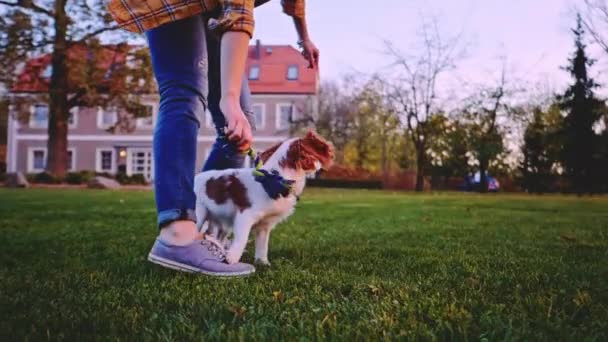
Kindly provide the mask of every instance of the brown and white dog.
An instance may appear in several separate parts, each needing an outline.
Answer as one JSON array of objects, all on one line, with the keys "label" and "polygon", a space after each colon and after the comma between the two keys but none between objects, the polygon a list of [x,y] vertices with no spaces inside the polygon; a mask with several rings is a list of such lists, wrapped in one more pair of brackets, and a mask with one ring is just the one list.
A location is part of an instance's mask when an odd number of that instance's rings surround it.
[{"label": "brown and white dog", "polygon": [[224,241],[233,231],[234,237],[227,250],[226,259],[227,263],[235,263],[239,261],[245,249],[251,229],[256,230],[255,257],[256,262],[269,265],[268,256],[269,233],[279,223],[294,213],[296,203],[305,186],[306,176],[331,165],[334,155],[332,146],[317,134],[310,132],[304,137],[289,139],[272,147],[259,155],[263,164],[262,170],[270,172],[276,171],[286,180],[294,181],[292,190],[289,194],[273,199],[264,189],[261,183],[256,180],[252,168],[205,171],[195,177],[194,190],[197,197],[196,206],[197,226],[200,231],[207,222],[207,231],[203,232]]}]

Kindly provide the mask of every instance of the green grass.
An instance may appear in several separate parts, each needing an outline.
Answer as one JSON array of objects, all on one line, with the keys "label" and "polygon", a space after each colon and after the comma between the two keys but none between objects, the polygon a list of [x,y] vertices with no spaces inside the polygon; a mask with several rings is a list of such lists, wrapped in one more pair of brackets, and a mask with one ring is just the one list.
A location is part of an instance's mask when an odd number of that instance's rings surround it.
[{"label": "green grass", "polygon": [[[156,234],[152,192],[113,192],[78,190],[0,190],[0,340],[80,340],[103,339],[119,340],[320,339],[371,339],[382,338],[481,340],[608,340],[608,198],[579,199],[574,197],[509,195],[423,194],[308,189],[294,216],[272,233],[270,248],[271,269],[260,269],[250,278],[226,280],[178,273],[148,263],[145,259]],[[243,259],[252,262],[252,245]]]}]

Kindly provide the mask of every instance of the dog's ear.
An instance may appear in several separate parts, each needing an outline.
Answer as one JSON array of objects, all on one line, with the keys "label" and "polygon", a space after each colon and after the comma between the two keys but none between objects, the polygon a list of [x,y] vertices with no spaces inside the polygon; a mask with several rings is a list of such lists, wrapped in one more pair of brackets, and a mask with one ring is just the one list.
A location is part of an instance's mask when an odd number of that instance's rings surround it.
[{"label": "dog's ear", "polygon": [[323,138],[312,130],[309,130],[303,139],[301,139],[304,150],[309,154],[310,154],[317,160],[321,163],[322,167],[326,169],[330,167],[333,162],[334,156],[334,149],[332,144],[328,142]]}]

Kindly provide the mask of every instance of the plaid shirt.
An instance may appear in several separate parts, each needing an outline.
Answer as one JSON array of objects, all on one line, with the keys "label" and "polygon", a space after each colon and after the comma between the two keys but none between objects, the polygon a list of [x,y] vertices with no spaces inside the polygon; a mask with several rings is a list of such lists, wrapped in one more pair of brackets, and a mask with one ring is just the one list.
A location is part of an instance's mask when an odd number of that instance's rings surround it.
[{"label": "plaid shirt", "polygon": [[[167,23],[197,15],[208,13],[221,8],[220,18],[209,20],[209,27],[216,32],[235,31],[246,32],[251,38],[254,28],[253,9],[255,4],[254,0],[110,0],[108,8],[115,21],[123,28],[129,31],[141,33]],[[288,15],[303,18],[305,14],[305,0],[282,0],[283,11]],[[258,4],[266,2],[258,0]]]}]

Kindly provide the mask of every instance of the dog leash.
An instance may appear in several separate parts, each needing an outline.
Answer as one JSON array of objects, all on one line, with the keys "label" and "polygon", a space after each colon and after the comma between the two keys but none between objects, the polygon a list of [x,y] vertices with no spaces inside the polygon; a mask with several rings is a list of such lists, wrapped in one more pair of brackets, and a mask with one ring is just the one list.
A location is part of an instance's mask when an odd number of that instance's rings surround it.
[{"label": "dog leash", "polygon": [[[290,194],[294,193],[294,187],[295,181],[286,179],[280,175],[277,170],[268,171],[263,169],[263,163],[258,153],[251,147],[243,152],[243,154],[250,157],[254,164],[254,168],[252,173],[254,177],[254,179],[262,185],[265,191],[271,198],[276,199],[280,197],[286,197]],[[227,137],[225,133],[225,128],[218,130],[219,138],[228,141]],[[299,196],[296,195],[296,198],[299,202]]]},{"label": "dog leash", "polygon": [[[251,147],[244,153],[253,160],[254,164],[253,174],[254,178],[257,182],[261,183],[264,189],[271,198],[276,199],[280,197],[287,197],[288,195],[293,193],[295,181],[286,179],[280,175],[278,171],[276,170],[269,171],[262,169],[263,163],[255,150]],[[299,200],[299,195],[295,197]]]}]

